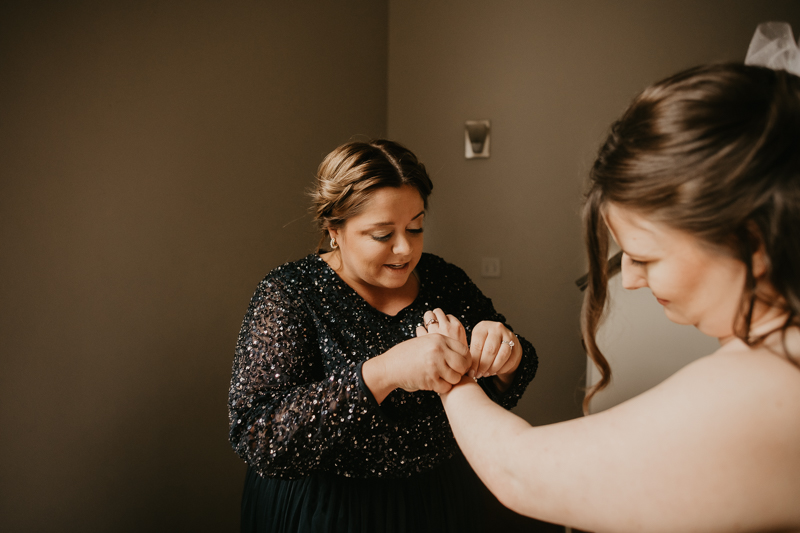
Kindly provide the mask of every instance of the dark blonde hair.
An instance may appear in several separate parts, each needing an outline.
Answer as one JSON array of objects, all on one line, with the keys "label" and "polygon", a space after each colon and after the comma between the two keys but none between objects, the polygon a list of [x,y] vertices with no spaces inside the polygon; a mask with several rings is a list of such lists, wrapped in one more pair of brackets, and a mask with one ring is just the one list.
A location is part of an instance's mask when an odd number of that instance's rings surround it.
[{"label": "dark blonde hair", "polygon": [[427,201],[433,186],[424,166],[411,151],[398,143],[387,140],[380,139],[367,142],[351,142],[338,147],[325,157],[318,169],[315,184],[309,192],[312,202],[311,211],[321,233],[320,245],[326,238],[328,228],[339,228],[350,218],[360,213],[374,191],[387,187],[398,188],[404,186],[411,186],[419,192],[426,210],[428,205]]},{"label": "dark blonde hair", "polygon": [[[737,336],[753,347],[767,335],[754,338],[750,335],[751,318],[756,299],[781,307],[789,313],[781,329],[800,324],[800,117],[800,78],[786,72],[737,64],[724,64],[698,67],[679,73],[644,90],[614,125],[593,166],[583,214],[589,273],[582,313],[582,330],[585,348],[600,371],[601,379],[587,394],[583,404],[586,412],[592,396],[608,384],[612,372],[595,339],[607,302],[609,233],[602,212],[609,201],[688,233],[713,246],[725,249],[747,266],[746,283],[734,329]],[[765,276],[776,295],[759,294],[752,266],[752,255],[762,246],[768,263]]]}]

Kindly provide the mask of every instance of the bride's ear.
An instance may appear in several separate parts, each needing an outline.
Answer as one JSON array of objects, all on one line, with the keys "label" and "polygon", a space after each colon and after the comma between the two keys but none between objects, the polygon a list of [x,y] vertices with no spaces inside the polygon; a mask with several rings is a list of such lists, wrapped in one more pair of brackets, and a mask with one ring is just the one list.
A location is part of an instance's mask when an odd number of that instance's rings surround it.
[{"label": "bride's ear", "polygon": [[754,222],[750,221],[748,225],[751,249],[755,249],[751,257],[752,273],[755,279],[761,278],[769,269],[769,258],[766,253],[764,244],[764,240],[761,233]]},{"label": "bride's ear", "polygon": [[769,262],[764,247],[763,242],[760,241],[757,250],[753,254],[751,259],[753,276],[757,279],[761,277],[767,272]]},{"label": "bride's ear", "polygon": [[744,237],[748,242],[749,248],[754,251],[751,256],[750,261],[752,274],[755,279],[759,279],[766,274],[769,268],[770,260],[765,250],[764,239],[757,225],[753,220],[749,220],[746,225],[746,233]]}]

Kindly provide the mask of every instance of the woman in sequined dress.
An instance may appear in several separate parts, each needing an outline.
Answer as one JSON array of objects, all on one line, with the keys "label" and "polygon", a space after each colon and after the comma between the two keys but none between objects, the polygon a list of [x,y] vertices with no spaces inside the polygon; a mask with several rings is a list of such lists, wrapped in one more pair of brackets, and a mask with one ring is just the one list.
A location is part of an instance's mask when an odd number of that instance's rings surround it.
[{"label": "woman in sequined dress", "polygon": [[[312,196],[315,218],[331,249],[276,268],[259,284],[245,316],[236,347],[229,401],[231,444],[248,465],[242,505],[242,532],[340,531],[345,532],[471,532],[532,527],[533,521],[507,511],[487,492],[460,454],[446,419],[438,393],[446,392],[466,374],[474,377],[488,396],[505,409],[513,408],[536,372],[537,358],[532,344],[514,334],[493,306],[461,269],[422,251],[425,213],[432,185],[424,167],[410,151],[393,142],[382,140],[364,143],[350,143],[337,148],[321,163]],[[439,334],[427,334],[425,326],[437,326]]]}]

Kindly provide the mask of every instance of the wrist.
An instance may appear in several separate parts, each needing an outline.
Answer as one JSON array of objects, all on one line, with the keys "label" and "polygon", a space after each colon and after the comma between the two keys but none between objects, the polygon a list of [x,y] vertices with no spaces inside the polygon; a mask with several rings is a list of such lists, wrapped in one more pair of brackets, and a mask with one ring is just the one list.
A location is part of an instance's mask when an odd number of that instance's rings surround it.
[{"label": "wrist", "polygon": [[515,335],[517,340],[515,345],[513,348],[512,359],[513,363],[510,365],[506,365],[507,372],[498,372],[494,377],[493,381],[498,391],[502,393],[508,390],[513,383],[516,372],[521,362],[522,354],[522,348],[519,343],[517,335]]},{"label": "wrist", "polygon": [[362,365],[362,377],[366,386],[371,392],[378,404],[381,404],[383,401],[396,387],[391,379],[392,373],[388,371],[384,354],[365,361]]},{"label": "wrist", "polygon": [[449,391],[444,393],[440,393],[439,395],[444,403],[448,402],[448,398],[459,395],[461,390],[467,390],[474,387],[478,390],[482,390],[480,386],[475,379],[471,378],[467,376],[463,376],[460,382],[453,386]]},{"label": "wrist", "polygon": [[493,381],[496,388],[499,392],[503,393],[507,391],[511,386],[514,380],[515,372],[513,371],[507,374],[498,374],[493,377]]}]

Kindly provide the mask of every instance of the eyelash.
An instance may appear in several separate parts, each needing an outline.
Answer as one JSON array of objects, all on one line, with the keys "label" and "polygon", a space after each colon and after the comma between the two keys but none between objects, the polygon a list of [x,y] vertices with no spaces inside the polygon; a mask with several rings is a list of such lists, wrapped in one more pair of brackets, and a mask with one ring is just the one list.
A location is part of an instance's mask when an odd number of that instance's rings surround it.
[{"label": "eyelash", "polygon": [[[388,241],[393,234],[393,232],[382,236],[374,236],[376,235],[371,236],[372,239],[379,242],[384,242]],[[422,227],[418,229],[412,229],[406,230],[410,233],[415,234],[422,234],[424,230]]]},{"label": "eyelash", "polygon": [[635,266],[643,266],[647,263],[645,262],[639,261],[632,259],[630,259],[632,265]]}]

